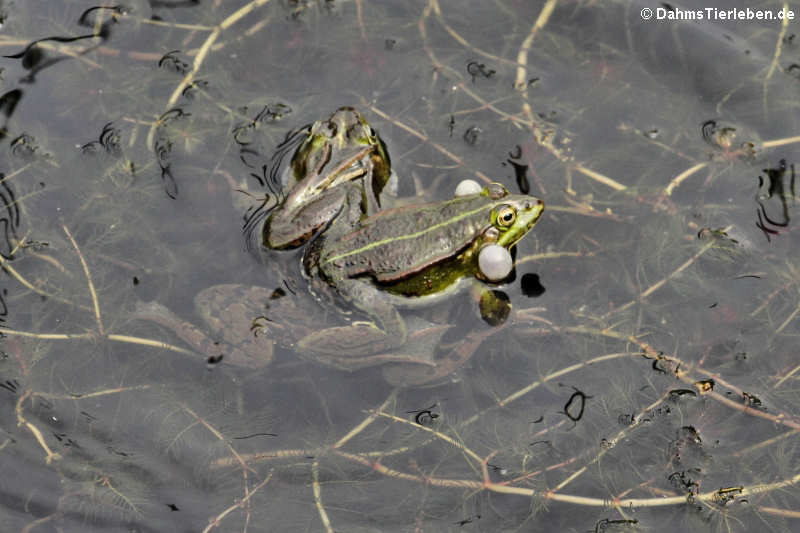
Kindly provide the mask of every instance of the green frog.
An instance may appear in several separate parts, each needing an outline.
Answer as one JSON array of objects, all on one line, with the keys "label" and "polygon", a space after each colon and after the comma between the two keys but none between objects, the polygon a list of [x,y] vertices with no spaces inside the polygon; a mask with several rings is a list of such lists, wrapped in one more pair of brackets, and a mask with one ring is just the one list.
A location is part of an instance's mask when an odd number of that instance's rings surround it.
[{"label": "green frog", "polygon": [[[536,197],[510,194],[501,184],[491,184],[477,193],[445,201],[386,209],[364,219],[360,205],[362,193],[357,183],[341,185],[347,191],[343,212],[304,249],[303,264],[311,289],[319,299],[328,294],[331,304],[348,303],[370,320],[320,329],[326,320],[327,309],[301,290],[289,298],[284,292],[240,285],[218,285],[202,291],[196,298],[197,311],[213,329],[233,344],[224,346],[212,343],[199,329],[183,322],[158,303],[140,304],[137,316],[161,322],[203,353],[223,353],[233,365],[255,367],[264,366],[272,357],[272,340],[294,348],[297,354],[341,369],[350,370],[392,362],[386,377],[394,385],[420,385],[440,380],[464,362],[478,346],[477,337],[466,336],[459,356],[435,359],[436,347],[448,326],[432,324],[413,316],[410,326],[397,309],[433,303],[449,296],[471,278],[484,278],[477,263],[481,250],[493,245],[509,249],[533,227],[545,207]],[[347,316],[342,309],[336,315]]]},{"label": "green frog", "polygon": [[[445,376],[456,367],[456,358],[434,359],[434,352],[447,327],[401,316],[397,307],[429,303],[451,294],[465,279],[485,277],[478,266],[479,252],[493,244],[508,250],[534,226],[545,205],[535,197],[509,194],[500,184],[491,184],[480,191],[443,202],[413,205],[380,211],[379,195],[389,179],[390,167],[383,143],[358,113],[348,107],[336,111],[326,123],[315,123],[293,157],[290,195],[271,214],[263,232],[264,248],[289,248],[303,243],[327,226],[303,252],[304,271],[317,297],[326,294],[337,304],[348,303],[371,320],[320,329],[326,318],[319,303],[303,290],[289,298],[284,291],[234,284],[212,286],[195,297],[196,310],[222,342],[213,342],[202,330],[185,322],[158,303],[139,303],[135,317],[160,322],[201,352],[213,357],[223,354],[226,363],[259,369],[272,360],[274,341],[295,348],[298,354],[346,370],[393,362],[386,379],[397,385],[426,383]],[[463,362],[477,346],[478,337],[467,336],[458,356]],[[304,217],[323,212],[322,221],[309,221]]]},{"label": "green frog", "polygon": [[[361,192],[360,209],[365,215],[377,212],[380,208],[381,193],[392,178],[391,163],[383,141],[360,113],[351,107],[341,107],[326,120],[317,122],[300,132],[302,141],[297,148],[280,186],[289,192],[281,202],[271,209],[263,225],[263,244],[269,249],[283,249],[300,247],[339,212],[344,204],[346,191],[339,185],[356,181]],[[290,148],[295,141],[291,139],[287,141]],[[277,149],[280,155],[282,146]]]},{"label": "green frog", "polygon": [[[282,155],[296,147],[289,165],[274,185],[290,192],[267,212],[262,231],[262,245],[268,249],[286,249],[301,246],[338,214],[344,204],[346,194],[342,184],[353,183],[361,193],[359,208],[363,216],[380,210],[381,193],[393,177],[390,161],[384,142],[361,114],[353,108],[345,106],[334,111],[328,119],[316,122],[290,136],[277,150],[276,174]],[[279,301],[280,291],[271,291],[263,287],[227,284],[210,287],[200,292],[194,299],[196,312],[222,341],[214,341],[199,328],[185,321],[157,302],[138,302],[133,317],[159,323],[170,329],[201,353],[214,357],[224,353],[226,361],[237,366],[257,368],[267,365],[272,360],[274,339],[291,339],[287,329],[273,323],[269,336],[259,335],[250,328],[253,318],[268,311],[281,317],[284,324],[291,323],[294,335],[303,331],[301,325],[308,316],[307,308],[314,302],[306,302],[305,310],[297,306],[301,303],[288,298]],[[242,189],[235,183],[231,183],[233,192]]]},{"label": "green frog", "polygon": [[347,191],[346,205],[342,214],[335,218],[328,229],[309,244],[303,259],[304,269],[316,293],[334,292],[332,300],[347,303],[368,317],[369,321],[319,329],[300,339],[297,344],[298,352],[342,368],[358,367],[368,355],[396,350],[405,344],[408,338],[408,328],[397,307],[424,304],[447,297],[458,288],[462,280],[486,278],[479,268],[479,255],[484,248],[493,245],[508,249],[518,242],[536,223],[543,212],[544,204],[540,199],[525,195],[512,195],[501,184],[492,183],[477,193],[461,196],[442,202],[412,205],[384,210],[364,219],[359,212],[359,190],[354,184],[343,186]]}]

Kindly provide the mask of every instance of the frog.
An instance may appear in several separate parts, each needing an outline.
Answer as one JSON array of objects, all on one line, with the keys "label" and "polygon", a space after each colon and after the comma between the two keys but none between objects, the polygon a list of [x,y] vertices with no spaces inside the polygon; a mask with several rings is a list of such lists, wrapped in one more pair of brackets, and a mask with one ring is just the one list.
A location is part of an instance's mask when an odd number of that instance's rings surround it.
[{"label": "frog", "polygon": [[391,163],[385,143],[360,112],[351,107],[346,106],[338,109],[326,120],[319,121],[291,136],[277,150],[277,161],[301,139],[280,183],[273,185],[289,191],[280,202],[270,209],[262,227],[262,239],[264,246],[270,249],[290,249],[302,246],[335,217],[345,202],[345,191],[341,184],[356,181],[361,192],[360,210],[366,216],[381,209],[381,195],[390,180],[397,179],[391,171]]},{"label": "frog", "polygon": [[[339,185],[347,190],[344,211],[301,252],[302,268],[310,291],[295,290],[290,298],[284,290],[235,284],[217,285],[200,292],[195,300],[197,310],[212,330],[221,333],[230,344],[215,344],[197,328],[186,323],[157,303],[139,305],[138,316],[161,322],[202,353],[224,353],[228,363],[257,369],[267,365],[272,357],[274,342],[292,348],[298,356],[346,371],[382,365],[385,380],[396,386],[425,386],[443,381],[471,356],[489,332],[481,331],[467,334],[449,350],[447,357],[436,357],[437,347],[449,327],[416,317],[403,318],[397,308],[427,306],[446,299],[465,286],[464,281],[485,279],[478,265],[481,250],[493,246],[512,247],[533,227],[543,212],[544,202],[532,196],[510,194],[504,186],[493,182],[478,192],[439,202],[406,205],[384,210],[362,219],[361,192],[358,182]],[[348,316],[341,305],[349,305],[370,320],[323,327],[331,314]],[[330,313],[331,305],[339,310]]]},{"label": "frog", "polygon": [[[334,218],[344,205],[345,196],[341,184],[356,183],[358,190],[362,191],[359,210],[365,216],[380,209],[384,190],[392,180],[396,181],[384,141],[361,113],[351,106],[342,106],[326,118],[287,135],[287,140],[278,146],[270,176],[275,179],[271,186],[288,192],[264,214],[261,232],[262,247],[269,250],[286,250],[300,247]],[[281,327],[273,326],[270,336],[254,334],[250,327],[252,319],[268,310],[292,322],[295,333],[301,330],[300,325],[308,314],[289,299],[278,302],[282,290],[269,290],[263,287],[232,284],[210,286],[194,297],[195,310],[211,330],[222,337],[222,342],[214,341],[199,328],[176,315],[166,307],[156,302],[137,302],[132,318],[161,323],[199,352],[208,355],[212,361],[224,354],[227,362],[239,367],[260,368],[269,364],[273,358],[274,338],[280,336]],[[244,198],[253,196],[244,185],[231,182],[232,191],[244,192]],[[294,148],[293,156],[283,173],[279,172],[282,158]],[[243,198],[238,194],[234,198],[234,206]],[[267,302],[272,302],[271,309],[264,307]]]},{"label": "frog", "polygon": [[[487,279],[478,264],[482,251],[490,247],[511,248],[534,227],[544,209],[544,201],[530,195],[512,194],[500,183],[491,183],[476,193],[460,195],[446,201],[408,205],[383,210],[364,218],[359,211],[360,192],[355,184],[342,185],[347,192],[345,211],[331,222],[330,227],[309,244],[303,257],[303,267],[311,288],[317,294],[328,294],[327,301],[346,305],[365,316],[368,320],[314,330],[297,342],[298,352],[340,368],[347,368],[360,363],[371,354],[392,352],[404,346],[409,338],[409,329],[398,308],[427,305],[449,297],[465,285],[462,281]],[[415,361],[436,366],[429,353],[428,360]]]},{"label": "frog", "polygon": [[[221,359],[238,367],[261,368],[271,363],[275,342],[292,348],[301,356],[347,371],[385,364],[384,376],[392,385],[419,385],[435,382],[453,372],[479,345],[488,333],[467,334],[446,358],[434,358],[437,345],[450,326],[428,322],[417,317],[402,318],[396,308],[431,304],[454,293],[462,280],[485,278],[477,264],[481,250],[493,244],[510,248],[534,226],[545,206],[541,200],[530,196],[512,195],[499,183],[443,202],[410,205],[381,211],[380,194],[391,172],[385,147],[371,128],[367,131],[375,141],[367,146],[357,146],[347,157],[337,148],[342,145],[342,124],[364,129],[368,126],[352,108],[339,108],[324,125],[333,146],[308,141],[324,127],[315,123],[292,158],[292,175],[285,181],[292,189],[277,209],[282,211],[262,232],[264,250],[291,250],[311,241],[300,253],[302,268],[312,292],[297,291],[288,298],[285,290],[238,284],[215,285],[200,292],[195,299],[196,312],[223,342],[215,342],[201,329],[183,320],[156,302],[139,303],[134,317],[162,323],[212,362]],[[301,217],[323,196],[326,206],[333,205],[319,225],[307,224],[282,242],[271,240],[275,221],[288,226],[287,217]],[[324,291],[338,308],[337,316],[345,313],[340,304],[350,305],[370,319],[343,326],[325,327],[327,307],[318,305]],[[368,265],[380,258],[399,261],[394,269],[352,271],[342,268],[342,254]],[[415,238],[427,239],[422,247],[408,245]],[[285,201],[290,198],[305,199],[295,204]],[[342,163],[326,166],[337,156]],[[324,177],[327,168],[338,177]],[[290,235],[292,228],[288,227],[280,235]],[[316,146],[316,150],[306,150],[308,144]]]}]

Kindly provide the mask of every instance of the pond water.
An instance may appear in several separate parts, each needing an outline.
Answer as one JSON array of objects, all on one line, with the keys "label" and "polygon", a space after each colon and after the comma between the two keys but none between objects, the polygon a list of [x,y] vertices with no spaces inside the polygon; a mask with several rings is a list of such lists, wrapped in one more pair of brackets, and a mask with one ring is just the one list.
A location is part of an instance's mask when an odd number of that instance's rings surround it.
[{"label": "pond water", "polygon": [[[800,526],[800,356],[800,232],[797,225],[800,124],[800,43],[796,21],[778,20],[781,3],[737,6],[745,20],[731,20],[730,2],[679,5],[644,1],[413,0],[405,2],[268,0],[134,0],[116,6],[80,1],[0,1],[0,199],[2,274],[0,316],[0,522],[4,531],[488,531],[796,531]],[[422,337],[418,344],[450,367],[435,382],[415,384],[402,363],[368,364],[349,370],[323,363],[277,339],[276,323],[312,331],[366,317],[339,313],[310,294],[298,262],[302,251],[262,251],[247,224],[264,200],[275,200],[273,153],[288,136],[343,106],[358,108],[385,142],[397,180],[397,204],[448,200],[461,180],[494,181],[545,200],[546,210],[535,228],[516,245],[513,276],[491,288],[507,296],[512,313],[492,326],[481,319],[475,291],[463,291],[430,308],[401,311]],[[226,283],[241,286],[210,306],[216,323],[195,307],[195,296]],[[147,304],[172,311],[183,332],[141,317]],[[224,340],[260,344],[254,355],[237,360]],[[750,8],[776,20],[746,19]],[[199,332],[206,344],[186,342]]]}]

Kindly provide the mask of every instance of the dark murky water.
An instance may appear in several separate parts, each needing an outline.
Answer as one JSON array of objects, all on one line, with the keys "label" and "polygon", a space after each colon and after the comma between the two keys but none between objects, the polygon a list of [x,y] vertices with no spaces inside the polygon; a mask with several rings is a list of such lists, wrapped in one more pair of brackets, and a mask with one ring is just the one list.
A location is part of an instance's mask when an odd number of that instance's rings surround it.
[{"label": "dark murky water", "polygon": [[[0,382],[0,522],[4,531],[735,531],[798,530],[800,272],[796,167],[800,137],[800,45],[795,22],[741,20],[643,20],[643,10],[675,18],[677,5],[642,2],[416,1],[138,1],[118,6],[28,0],[0,2],[0,121],[2,296]],[[514,309],[504,328],[483,325],[468,293],[414,316],[455,325],[440,342],[441,357],[467,354],[443,385],[392,389],[377,366],[346,373],[276,347],[271,365],[243,370],[226,359],[212,365],[168,329],[133,317],[139,302],[158,302],[219,340],[194,309],[193,296],[215,284],[251,284],[273,290],[291,276],[299,308],[315,313],[292,253],[265,260],[246,250],[242,229],[247,209],[257,205],[272,153],[289,132],[326,116],[343,104],[358,107],[386,141],[402,197],[444,201],[461,179],[494,180],[545,199],[548,207],[537,227],[517,247],[515,280],[502,286]],[[739,7],[777,12],[778,4]]]}]

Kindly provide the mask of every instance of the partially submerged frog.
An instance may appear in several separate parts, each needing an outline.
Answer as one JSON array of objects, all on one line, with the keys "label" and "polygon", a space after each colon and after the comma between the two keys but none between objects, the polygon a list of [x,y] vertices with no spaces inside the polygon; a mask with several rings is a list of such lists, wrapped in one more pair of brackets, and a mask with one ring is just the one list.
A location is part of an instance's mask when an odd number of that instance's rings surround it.
[{"label": "partially submerged frog", "polygon": [[[346,192],[342,185],[351,182],[362,193],[358,210],[364,217],[380,209],[381,194],[393,177],[389,157],[383,141],[360,113],[351,107],[340,107],[328,119],[316,122],[296,132],[278,147],[277,164],[273,170],[279,181],[273,185],[289,191],[277,204],[267,211],[262,230],[263,245],[270,249],[294,248],[303,244],[340,212],[345,203]],[[202,291],[195,297],[195,309],[214,333],[223,337],[221,342],[213,341],[197,327],[181,319],[158,302],[138,303],[133,317],[158,322],[167,327],[200,352],[213,357],[223,354],[229,363],[247,367],[262,367],[272,360],[274,339],[283,330],[278,326],[272,328],[270,336],[254,334],[251,326],[254,318],[265,313],[265,304],[272,302],[272,314],[278,314],[297,335],[302,331],[301,324],[308,314],[289,299],[278,301],[278,292],[255,286],[231,285],[216,285]],[[279,172],[281,157],[295,148],[290,162],[284,172]]]},{"label": "partially submerged frog", "polygon": [[[266,365],[272,357],[272,340],[294,347],[297,354],[347,371],[385,363],[395,363],[386,376],[393,385],[422,384],[442,379],[458,366],[454,360],[435,359],[436,344],[449,326],[433,325],[415,317],[410,327],[397,308],[434,303],[452,294],[469,278],[485,278],[478,266],[479,252],[490,245],[510,248],[532,228],[545,208],[543,202],[535,197],[511,194],[501,185],[494,183],[476,193],[442,202],[412,205],[385,210],[363,220],[359,205],[361,193],[358,186],[348,186],[345,210],[307,247],[302,263],[315,293],[329,293],[335,304],[348,303],[371,320],[320,329],[320,305],[300,290],[294,297],[278,297],[277,293],[264,288],[239,285],[218,285],[202,291],[195,300],[198,313],[216,333],[221,334],[230,345],[214,344],[195,327],[184,323],[158,303],[140,304],[138,315],[164,324],[203,353],[222,353],[235,365],[256,367]],[[478,341],[467,336],[465,343]]]},{"label": "partially submerged frog", "polygon": [[[535,197],[511,194],[499,183],[448,201],[413,205],[376,212],[380,193],[391,173],[383,145],[360,115],[346,107],[333,114],[326,127],[316,123],[292,160],[292,190],[261,233],[265,249],[298,246],[326,227],[306,248],[303,259],[304,270],[317,294],[328,293],[336,303],[349,303],[371,320],[320,329],[319,304],[304,294],[281,298],[279,291],[241,285],[218,285],[202,291],[195,299],[197,312],[227,344],[215,343],[197,328],[184,322],[159,303],[139,304],[136,317],[161,322],[202,353],[225,356],[225,360],[238,366],[261,367],[271,362],[274,341],[293,346],[299,355],[348,370],[389,362],[395,363],[390,380],[393,384],[421,384],[451,373],[454,363],[434,359],[435,346],[448,326],[433,325],[415,318],[409,324],[396,307],[432,302],[452,293],[464,279],[485,277],[478,266],[478,253],[492,245],[508,250],[533,227],[545,205]],[[374,140],[350,150],[353,146],[368,138]],[[334,133],[319,138],[320,129]],[[320,213],[324,216],[312,220],[307,217]],[[353,131],[368,131],[367,138]]]},{"label": "partially submerged frog", "polygon": [[338,301],[348,303],[369,317],[370,321],[318,330],[298,340],[298,352],[346,369],[363,356],[394,350],[405,344],[408,336],[406,324],[396,307],[427,303],[449,295],[459,286],[459,281],[473,277],[485,278],[478,267],[478,255],[486,245],[496,245],[508,249],[518,242],[535,224],[543,212],[544,204],[540,199],[525,195],[512,195],[500,184],[492,183],[478,193],[461,196],[442,202],[413,205],[382,211],[362,220],[357,209],[359,192],[355,186],[348,186],[348,209],[333,220],[330,227],[309,245],[304,257],[304,267],[316,292],[332,289]]},{"label": "partially submerged frog", "polygon": [[[288,176],[279,185],[289,192],[280,203],[271,209],[263,225],[263,244],[270,249],[294,248],[303,244],[338,213],[344,204],[346,192],[340,185],[356,180],[362,193],[361,202],[361,213],[370,215],[380,209],[380,195],[392,176],[390,161],[384,143],[362,115],[352,107],[342,107],[334,112],[327,120],[317,122],[300,132],[302,142],[297,148],[287,169]],[[294,142],[290,139],[288,143],[290,148]]]}]

